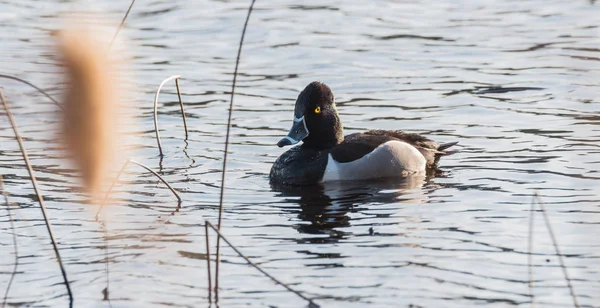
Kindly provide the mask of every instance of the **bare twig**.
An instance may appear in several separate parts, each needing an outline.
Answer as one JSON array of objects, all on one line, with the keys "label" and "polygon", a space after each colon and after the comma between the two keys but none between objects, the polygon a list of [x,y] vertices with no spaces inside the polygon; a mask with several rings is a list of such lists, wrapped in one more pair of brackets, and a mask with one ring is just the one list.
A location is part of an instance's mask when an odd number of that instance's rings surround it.
[{"label": "bare twig", "polygon": [[563,273],[565,279],[570,292],[574,307],[580,308],[574,289],[572,285],[571,280],[568,274],[567,268],[564,262],[563,257],[561,253],[555,236],[548,216],[543,202],[540,197],[536,191],[535,198],[539,205],[543,215],[547,229],[549,233],[551,239]]},{"label": "bare twig", "polygon": [[210,254],[209,233],[209,229],[208,224],[205,224],[205,231],[206,251],[207,266],[208,282],[208,297],[209,303],[212,303],[212,284],[211,269]]},{"label": "bare twig", "polygon": [[[252,0],[248,10],[242,33],[239,44],[233,78],[230,99],[228,118],[226,132],[226,137],[224,149],[222,171],[221,184],[219,202],[218,227],[220,231],[222,225],[223,203],[227,163],[229,142],[233,108],[233,101],[237,79],[238,70],[241,54],[244,38],[255,0]],[[215,286],[216,299],[218,302],[219,275],[220,253],[220,237],[217,238],[216,259]]]},{"label": "bare twig", "polygon": [[[102,226],[104,230],[105,258],[106,285],[106,286],[103,290],[103,300],[107,300],[109,304],[112,308],[112,304],[110,301],[110,280],[109,263],[108,240],[108,232],[107,219],[104,219]],[[115,179],[111,184],[95,216],[95,219],[98,220],[99,213],[105,204],[108,197],[114,186],[126,168],[129,162],[128,159],[123,165],[119,171]]]},{"label": "bare twig", "polygon": [[275,282],[301,298],[309,302],[309,307],[313,308],[320,307],[320,306],[314,303],[312,299],[308,298],[298,291],[294,290],[288,285],[282,282],[273,276],[268,273],[263,269],[253,262],[238,249],[221,234],[217,227],[208,221],[204,221],[206,225],[211,227],[218,235],[218,238],[222,238],[225,243],[227,244],[241,257],[250,265]]},{"label": "bare twig", "polygon": [[[185,132],[185,139],[187,142],[188,136],[188,130],[187,126],[186,117],[182,100],[181,95],[179,84],[179,78],[178,78],[176,79],[175,80],[176,86],[178,97],[178,98],[180,105]],[[186,145],[187,147],[187,143],[186,141]]]},{"label": "bare twig", "polygon": [[132,159],[128,159],[121,168],[116,177],[111,184],[108,191],[107,191],[103,200],[99,208],[96,213],[95,217],[96,221],[101,211],[105,205],[108,197],[113,190],[114,186],[129,163],[132,163],[141,167],[145,169],[150,172],[158,178],[165,184],[178,200],[177,208],[179,209],[181,206],[182,199],[174,188],[162,177],[157,173],[145,165]]},{"label": "bare twig", "polygon": [[528,235],[528,259],[529,289],[529,294],[532,300],[532,307],[535,307],[535,299],[533,291],[534,286],[533,277],[533,256],[532,251],[533,243],[533,239],[534,231],[533,233],[535,208],[534,198],[532,198],[530,208],[530,215]]},{"label": "bare twig", "polygon": [[[132,163],[141,167],[145,169],[150,172],[161,180],[170,190],[178,200],[177,210],[181,207],[182,199],[172,186],[162,177],[157,173],[145,165],[134,160],[128,159],[123,165],[117,174],[111,185],[106,193],[104,198],[101,204],[95,215],[95,219],[98,220],[99,215],[106,203],[108,198],[114,187],[117,182],[129,163]],[[104,296],[104,300],[108,301],[110,306],[113,307],[110,301],[109,292],[109,286],[110,278],[109,280],[108,251],[108,230],[107,221],[105,218],[104,223],[105,249],[105,256],[106,286],[103,292]]]},{"label": "bare twig", "polygon": [[0,173],[0,190],[2,190],[2,194],[4,197],[10,223],[13,239],[14,252],[15,256],[15,260],[12,274],[6,289],[3,300],[2,304],[2,308],[4,308],[6,304],[9,292],[13,281],[16,274],[19,263],[19,258],[17,242],[17,237],[15,232],[14,223],[12,216],[8,199],[8,193],[5,191],[3,183],[3,178]]},{"label": "bare twig", "polygon": [[102,292],[103,294],[103,300],[108,301],[110,307],[112,307],[112,304],[110,300],[110,278],[109,265],[108,236],[108,232],[107,219],[104,219],[103,224],[104,233],[105,253],[105,263],[106,281],[106,285],[105,290],[104,288]]},{"label": "bare twig", "polygon": [[145,165],[139,162],[130,159],[129,162],[130,162],[144,168],[145,169],[150,172],[161,180],[169,189],[175,196],[178,200],[178,204],[177,208],[180,208],[182,200],[180,196],[177,192],[164,178],[154,171]]},{"label": "bare twig", "polygon": [[106,193],[104,198],[100,206],[95,215],[95,219],[98,220],[99,213],[100,213],[104,206],[109,195],[112,191],[114,187],[114,186],[118,181],[121,175],[130,161],[128,159],[123,165],[115,178],[112,182],[111,185]]},{"label": "bare twig", "polygon": [[11,111],[2,91],[0,91],[0,98],[3,104],[17,140],[31,180],[33,188],[37,197],[44,220],[55,254],[58,263],[62,274],[69,298],[69,306],[73,307],[73,296],[67,276],[67,274],[60,255],[59,251],[52,228],[52,227],[47,215],[43,197],[38,187],[35,175],[21,137],[18,131],[17,126]]},{"label": "bare twig", "polygon": [[115,33],[109,45],[108,50],[109,52],[114,42],[122,27],[123,27],[126,20],[135,2],[135,0],[132,0],[132,1],[127,11]]},{"label": "bare twig", "polygon": [[53,98],[46,92],[40,88],[33,84],[25,80],[18,77],[4,74],[0,74],[0,78],[4,78],[13,80],[21,82],[26,84],[32,87],[37,90],[44,95],[49,99],[62,110],[64,111],[64,107],[56,100]]},{"label": "bare twig", "polygon": [[186,141],[188,137],[188,133],[185,114],[180,92],[178,80],[182,76],[178,75],[174,75],[169,77],[162,81],[157,90],[154,101],[154,120],[155,132],[157,140],[158,148],[159,148],[160,156],[163,156],[162,148],[158,125],[158,108],[157,110],[158,99],[160,92],[165,83],[169,81],[174,79],[176,80],[176,84],[179,101],[183,119],[186,136]]}]

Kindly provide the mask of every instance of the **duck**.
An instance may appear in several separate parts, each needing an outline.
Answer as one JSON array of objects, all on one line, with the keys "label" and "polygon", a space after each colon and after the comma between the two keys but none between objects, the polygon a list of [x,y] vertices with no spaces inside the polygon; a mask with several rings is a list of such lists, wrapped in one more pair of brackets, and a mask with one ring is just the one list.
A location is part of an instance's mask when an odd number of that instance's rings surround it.
[{"label": "duck", "polygon": [[424,136],[399,130],[372,130],[351,134],[344,136],[342,123],[338,114],[333,93],[327,85],[321,82],[313,81],[299,94],[295,104],[293,122],[288,134],[277,143],[278,148],[303,143],[288,150],[276,159],[271,168],[269,177],[271,185],[287,185],[302,186],[335,181],[350,181],[373,180],[394,177],[405,177],[415,174],[427,174],[428,170],[436,169],[440,156],[452,154],[456,151],[447,150],[459,142],[438,144]]}]

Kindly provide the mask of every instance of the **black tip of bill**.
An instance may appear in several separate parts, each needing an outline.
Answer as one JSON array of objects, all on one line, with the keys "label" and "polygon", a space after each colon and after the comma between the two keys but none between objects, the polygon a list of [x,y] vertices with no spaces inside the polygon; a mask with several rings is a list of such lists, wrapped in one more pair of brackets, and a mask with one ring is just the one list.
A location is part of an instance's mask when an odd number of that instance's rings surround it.
[{"label": "black tip of bill", "polygon": [[277,146],[281,148],[281,147],[288,146],[294,144],[290,139],[289,137],[284,137],[284,138],[280,140],[277,144]]}]

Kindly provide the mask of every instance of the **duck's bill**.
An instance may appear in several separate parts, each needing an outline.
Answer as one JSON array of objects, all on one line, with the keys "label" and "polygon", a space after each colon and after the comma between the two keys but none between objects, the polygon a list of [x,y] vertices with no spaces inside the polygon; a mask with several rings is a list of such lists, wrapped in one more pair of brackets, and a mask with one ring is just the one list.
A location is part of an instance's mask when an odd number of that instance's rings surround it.
[{"label": "duck's bill", "polygon": [[304,115],[300,118],[294,117],[294,121],[292,127],[289,132],[287,136],[282,139],[277,143],[278,147],[288,146],[296,144],[308,136],[309,132],[306,126]]}]

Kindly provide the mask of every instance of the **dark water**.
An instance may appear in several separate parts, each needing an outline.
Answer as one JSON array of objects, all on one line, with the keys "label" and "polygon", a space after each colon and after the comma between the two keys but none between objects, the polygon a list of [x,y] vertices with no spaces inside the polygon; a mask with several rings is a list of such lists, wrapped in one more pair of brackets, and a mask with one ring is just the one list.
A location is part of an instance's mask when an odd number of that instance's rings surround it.
[{"label": "dark water", "polygon": [[[265,269],[325,307],[399,307],[530,306],[527,259],[529,208],[533,195],[538,191],[546,207],[581,305],[595,307],[600,301],[600,114],[600,7],[587,1],[438,1],[416,4],[393,1],[341,1],[298,3],[259,0],[251,19],[240,66],[225,196],[224,234]],[[208,305],[203,221],[216,222],[227,106],[237,45],[248,5],[247,1],[137,1],[120,37],[130,49],[125,53],[116,48],[116,56],[131,56],[129,113],[138,121],[130,126],[129,156],[161,171],[184,198],[181,210],[172,214],[177,202],[165,187],[141,169],[131,165],[113,196],[121,198],[108,208],[110,293],[114,307],[180,306],[193,307]],[[274,145],[290,126],[294,101],[301,89],[314,79],[326,82],[334,91],[346,133],[378,128],[420,132],[439,142],[460,141],[460,152],[441,161],[444,176],[400,182],[333,184],[306,190],[271,189],[267,177],[271,164],[283,151]],[[101,297],[106,283],[103,228],[93,217],[94,211],[73,188],[76,181],[56,141],[59,117],[57,108],[29,87],[2,79],[0,85],[10,101],[40,183],[76,298],[76,307],[109,306]],[[10,201],[23,207],[12,206],[19,251],[19,266],[6,304],[66,307],[65,289],[15,140],[2,110],[0,125],[0,169]],[[86,2],[0,1],[0,72],[27,78],[59,98],[61,93],[49,31],[60,27],[58,13],[87,7]],[[302,306],[306,303],[248,266],[229,248],[223,250],[221,306]],[[534,291],[538,307],[570,307],[570,295],[540,214],[535,221]],[[191,132],[186,144],[173,83],[168,83],[161,98],[160,120],[165,158],[160,161],[153,132],[152,101],[159,82],[174,73],[183,75],[181,86]],[[13,271],[14,256],[9,216],[3,204],[0,214],[0,296],[4,292]],[[129,1],[102,1],[99,8],[109,20],[103,23],[112,31],[127,7]]]}]

